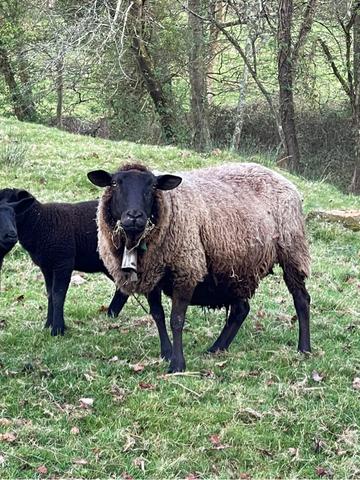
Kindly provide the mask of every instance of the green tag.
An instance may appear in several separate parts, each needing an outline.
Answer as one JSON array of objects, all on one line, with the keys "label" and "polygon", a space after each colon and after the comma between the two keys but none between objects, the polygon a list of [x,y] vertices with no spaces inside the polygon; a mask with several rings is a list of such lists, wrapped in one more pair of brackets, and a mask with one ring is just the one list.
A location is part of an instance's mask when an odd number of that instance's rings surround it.
[{"label": "green tag", "polygon": [[143,251],[146,252],[147,250],[147,246],[145,242],[143,242],[141,243],[139,248]]}]

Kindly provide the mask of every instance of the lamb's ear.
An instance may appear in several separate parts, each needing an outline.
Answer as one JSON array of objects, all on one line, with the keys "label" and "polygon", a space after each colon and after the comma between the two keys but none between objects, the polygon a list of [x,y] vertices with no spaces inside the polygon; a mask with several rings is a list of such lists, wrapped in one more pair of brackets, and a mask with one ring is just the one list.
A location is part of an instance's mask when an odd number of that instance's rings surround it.
[{"label": "lamb's ear", "polygon": [[171,190],[175,188],[182,182],[182,178],[178,176],[167,174],[163,175],[157,176],[157,185],[156,187],[161,190]]},{"label": "lamb's ear", "polygon": [[23,213],[32,206],[35,201],[35,198],[31,195],[29,193],[29,196],[20,200],[16,202],[11,202],[7,204],[14,209],[16,215],[22,214]]},{"label": "lamb's ear", "polygon": [[111,174],[103,170],[94,170],[96,171],[92,171],[87,174],[88,178],[93,184],[97,186],[102,187],[110,186],[112,177]]}]

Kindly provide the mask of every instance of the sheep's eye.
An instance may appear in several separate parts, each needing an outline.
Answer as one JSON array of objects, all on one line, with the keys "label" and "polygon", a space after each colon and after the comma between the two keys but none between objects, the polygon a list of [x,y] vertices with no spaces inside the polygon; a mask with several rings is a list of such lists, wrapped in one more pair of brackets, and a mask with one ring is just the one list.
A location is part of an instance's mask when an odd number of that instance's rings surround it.
[{"label": "sheep's eye", "polygon": [[113,187],[116,187],[118,185],[116,181],[114,179],[111,183],[112,188]]}]

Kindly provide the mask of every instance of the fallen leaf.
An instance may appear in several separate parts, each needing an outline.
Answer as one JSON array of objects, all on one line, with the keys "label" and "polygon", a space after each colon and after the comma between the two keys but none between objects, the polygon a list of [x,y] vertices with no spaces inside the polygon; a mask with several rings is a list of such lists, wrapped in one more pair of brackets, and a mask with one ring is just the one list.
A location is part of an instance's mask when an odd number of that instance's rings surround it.
[{"label": "fallen leaf", "polygon": [[76,435],[80,433],[80,429],[77,427],[75,426],[71,428],[70,433],[74,435]]},{"label": "fallen leaf", "polygon": [[138,373],[144,370],[144,368],[145,368],[143,364],[138,363],[136,364],[130,366],[130,367],[134,372]]},{"label": "fallen leaf", "polygon": [[86,409],[91,408],[94,402],[94,399],[92,398],[88,398],[84,397],[79,399],[80,405],[80,407]]},{"label": "fallen leaf", "polygon": [[263,417],[263,414],[251,408],[244,408],[237,413],[238,417],[244,421],[249,423],[254,421],[259,420]]},{"label": "fallen leaf", "polygon": [[118,402],[121,402],[125,398],[126,390],[120,387],[115,384],[113,384],[111,388],[111,394],[114,400]]},{"label": "fallen leaf", "polygon": [[320,477],[325,477],[332,478],[334,474],[331,469],[323,467],[322,468],[321,466],[316,468],[316,474]]},{"label": "fallen leaf", "polygon": [[12,421],[6,418],[0,418],[0,426],[8,426],[12,424]]},{"label": "fallen leaf", "polygon": [[22,295],[19,295],[16,299],[16,301],[20,303],[21,302],[23,302],[25,297],[24,297],[23,293]]},{"label": "fallen leaf", "polygon": [[42,475],[46,475],[48,472],[48,470],[46,466],[44,465],[40,465],[42,466],[37,467],[36,471],[40,474]]},{"label": "fallen leaf", "polygon": [[140,389],[149,390],[153,390],[157,387],[156,386],[150,383],[141,382],[139,383],[139,387]]},{"label": "fallen leaf", "polygon": [[214,448],[215,449],[219,450],[223,449],[228,448],[228,446],[221,443],[221,441],[219,435],[215,434],[211,435],[210,435],[209,439]]},{"label": "fallen leaf", "polygon": [[321,382],[324,378],[325,377],[318,372],[314,370],[312,373],[312,377],[313,381],[317,382]]},{"label": "fallen leaf", "polygon": [[73,286],[74,285],[78,286],[86,282],[86,280],[79,274],[75,274],[73,275],[72,276],[70,282]]},{"label": "fallen leaf", "polygon": [[143,458],[139,457],[140,458],[135,458],[133,462],[136,467],[140,468],[140,469],[144,474],[145,472],[145,462]]},{"label": "fallen leaf", "polygon": [[121,478],[124,480],[133,480],[133,477],[129,474],[127,472],[123,472],[121,475]]},{"label": "fallen leaf", "polygon": [[297,448],[291,447],[289,448],[288,449],[289,455],[294,459],[292,460],[297,460],[299,457],[299,449]]},{"label": "fallen leaf", "polygon": [[348,446],[353,447],[358,444],[358,434],[356,430],[353,430],[349,428],[347,428],[338,436],[337,441],[342,443]]},{"label": "fallen leaf", "polygon": [[118,361],[119,360],[118,356],[114,355],[116,356],[114,356],[108,360],[109,363],[113,363]]},{"label": "fallen leaf", "polygon": [[109,308],[105,305],[101,305],[99,309],[98,310],[99,313],[107,313],[108,309]]},{"label": "fallen leaf", "polygon": [[85,379],[89,382],[92,382],[93,381],[95,377],[90,373],[85,372],[84,375]]},{"label": "fallen leaf", "polygon": [[71,463],[78,465],[87,465],[88,463],[89,462],[85,459],[76,459]]},{"label": "fallen leaf", "polygon": [[360,377],[355,377],[352,383],[352,388],[356,390],[360,390]]},{"label": "fallen leaf", "polygon": [[3,434],[0,434],[0,442],[6,442],[11,443],[15,441],[17,437],[17,436],[15,433],[7,432]]},{"label": "fallen leaf", "polygon": [[227,360],[224,361],[215,363],[215,367],[216,366],[222,369],[223,368],[224,368],[227,363]]},{"label": "fallen leaf", "polygon": [[244,480],[250,480],[251,478],[250,474],[246,473],[247,472],[242,472],[241,474],[240,472],[239,479]]},{"label": "fallen leaf", "polygon": [[4,319],[0,319],[0,329],[4,329],[6,325],[6,321]]},{"label": "fallen leaf", "polygon": [[132,449],[132,448],[135,444],[136,443],[134,438],[130,435],[127,435],[126,443],[125,444],[123,448],[123,452],[125,452]]},{"label": "fallen leaf", "polygon": [[187,475],[184,480],[198,480],[200,477],[195,473],[191,473]]}]

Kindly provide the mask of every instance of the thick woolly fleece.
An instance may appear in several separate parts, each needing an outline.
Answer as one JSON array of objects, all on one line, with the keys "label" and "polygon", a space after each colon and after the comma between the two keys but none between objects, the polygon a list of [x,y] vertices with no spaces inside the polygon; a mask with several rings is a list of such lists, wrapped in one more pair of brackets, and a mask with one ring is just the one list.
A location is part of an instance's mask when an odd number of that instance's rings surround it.
[{"label": "thick woolly fleece", "polygon": [[[278,173],[257,164],[244,163],[227,165],[179,173],[183,180],[180,186],[170,191],[156,191],[155,206],[156,227],[146,239],[147,250],[138,255],[138,281],[130,283],[121,268],[124,243],[121,233],[114,233],[115,222],[110,213],[111,187],[107,187],[99,203],[97,219],[100,256],[120,289],[126,294],[139,293],[148,294],[166,275],[171,279],[172,289],[188,290],[208,283],[210,277],[213,288],[220,287],[227,299],[216,303],[230,303],[232,298],[249,298],[253,295],[260,280],[270,272],[275,264],[279,263],[289,272],[296,271],[303,279],[309,275],[310,259],[305,235],[301,201],[299,194],[294,185]],[[144,166],[124,165],[120,170],[139,169],[144,170]]]}]

